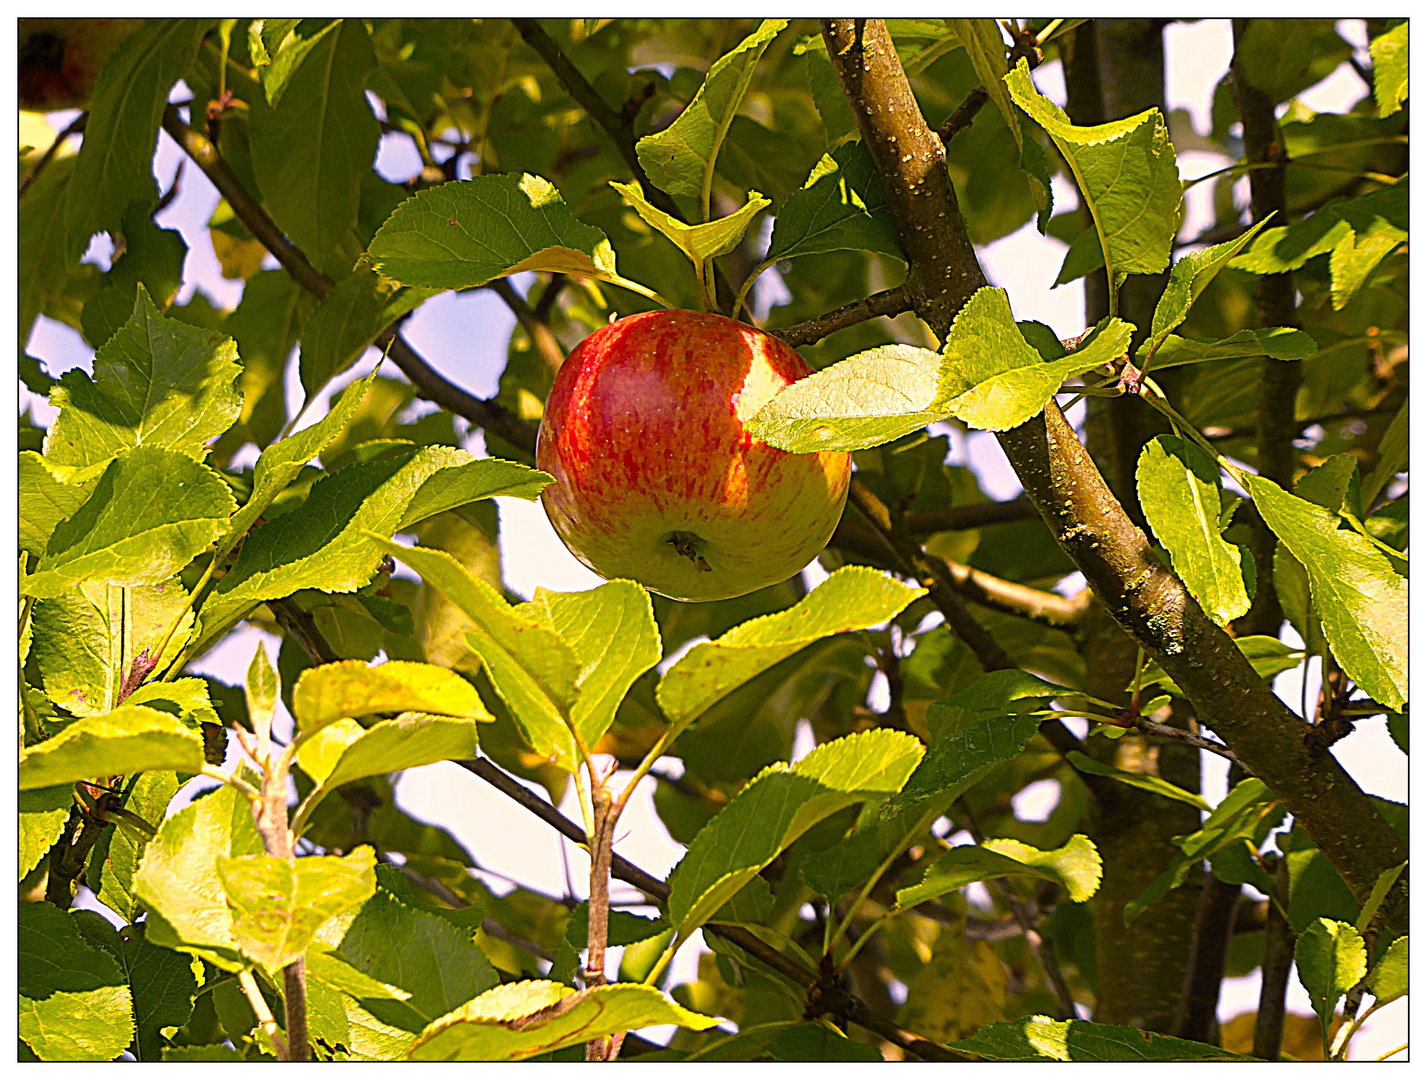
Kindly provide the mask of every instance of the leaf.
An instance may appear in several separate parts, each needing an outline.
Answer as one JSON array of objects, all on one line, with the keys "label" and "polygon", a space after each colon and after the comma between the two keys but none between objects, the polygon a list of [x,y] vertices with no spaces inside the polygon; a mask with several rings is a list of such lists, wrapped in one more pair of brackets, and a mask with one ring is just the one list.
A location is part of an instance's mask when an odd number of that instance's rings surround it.
[{"label": "leaf", "polygon": [[[1409,398],[1404,398],[1403,403],[1394,417],[1378,446],[1378,463],[1362,484],[1361,496],[1363,508],[1371,508],[1380,492],[1397,473],[1404,470],[1408,462],[1409,434]],[[23,510],[24,501],[22,496],[21,506]]]},{"label": "leaf", "polygon": [[637,156],[652,185],[670,194],[702,198],[706,214],[714,169],[720,146],[751,83],[758,60],[774,37],[787,25],[787,19],[767,19],[735,48],[714,62],[694,98],[671,125],[659,133],[641,138],[636,145]]},{"label": "leaf", "polygon": [[[75,163],[74,158],[57,157],[30,185],[18,203],[15,262],[18,272],[19,317],[17,346],[22,350],[30,337],[37,315],[62,292],[68,281],[67,265],[70,261],[65,228],[65,207],[68,185]],[[38,386],[32,386],[36,393],[47,392]]]},{"label": "leaf", "polygon": [[1299,934],[1293,952],[1299,979],[1308,995],[1325,1031],[1332,1020],[1339,1002],[1367,973],[1367,953],[1362,937],[1352,925],[1320,917]]},{"label": "leaf", "polygon": [[857,135],[857,125],[835,72],[825,53],[809,50],[804,53],[807,79],[812,98],[826,135],[826,141],[829,148],[834,148],[846,139]]},{"label": "leaf", "polygon": [[[133,890],[133,878],[149,839],[141,830],[121,825],[104,832],[91,851],[86,869],[85,881],[99,902],[131,923],[144,910]],[[129,785],[123,808],[146,822],[155,830],[162,824],[169,804],[180,786],[176,772],[151,772],[140,773]]]},{"label": "leaf", "polygon": [[374,849],[365,845],[344,857],[324,856],[282,859],[259,854],[217,858],[216,870],[233,917],[232,936],[239,949],[274,975],[284,966],[303,957],[318,928],[330,919],[365,902],[376,890]]},{"label": "leaf", "polygon": [[1340,529],[1338,516],[1310,502],[1292,495],[1263,477],[1246,476],[1247,488],[1265,522],[1307,571],[1313,602],[1321,619],[1324,634],[1347,675],[1376,700],[1395,710],[1408,698],[1407,639],[1407,581],[1394,571],[1385,554],[1356,532]]},{"label": "leaf", "polygon": [[77,719],[55,736],[21,751],[18,783],[22,792],[101,777],[125,775],[152,770],[176,770],[196,775],[204,765],[202,738],[177,718],[152,708],[127,704],[111,712]]},{"label": "leaf", "polygon": [[616,276],[614,251],[603,231],[575,220],[553,183],[531,174],[497,174],[444,184],[421,192],[401,204],[375,234],[368,253],[378,272],[407,286],[462,289],[473,288],[500,277],[526,271],[562,272],[608,280]]},{"label": "leaf", "polygon": [[378,541],[380,549],[404,562],[421,576],[426,585],[442,593],[475,624],[465,635],[529,745],[542,757],[573,773],[576,766],[575,748],[565,720],[571,706],[581,665],[569,644],[525,610],[508,604],[492,586],[475,577],[447,553]]},{"label": "leaf", "polygon": [[1380,119],[1389,116],[1400,110],[1408,95],[1409,61],[1409,40],[1408,21],[1403,20],[1370,42],[1369,51],[1372,62],[1373,87]]},{"label": "leaf", "polygon": [[253,20],[249,27],[250,52],[255,64],[259,65],[259,73],[266,100],[271,107],[278,104],[294,71],[317,43],[338,27],[340,20],[331,20],[320,26],[314,26],[315,31],[308,36],[301,32],[307,29],[306,20],[292,19]]},{"label": "leaf", "polygon": [[[1335,31],[1331,20],[1299,18],[1287,21],[1259,18],[1249,20],[1236,47],[1237,62],[1248,83],[1269,97],[1274,104],[1287,101],[1320,80],[1323,74],[1316,70],[1315,55],[1331,40],[1342,49],[1345,44]],[[1334,68],[1345,58],[1344,52],[1334,51]]]},{"label": "leaf", "polygon": [[1180,1039],[1133,1027],[1093,1023],[1085,1020],[1057,1021],[1045,1016],[1032,1016],[1008,1022],[993,1023],[982,1028],[972,1037],[948,1044],[955,1050],[977,1054],[990,1060],[1119,1061],[1251,1060],[1208,1044]]},{"label": "leaf", "polygon": [[[1246,329],[1220,340],[1184,337],[1170,333],[1156,352],[1154,366],[1158,369],[1210,361],[1266,356],[1282,360],[1307,359],[1319,351],[1316,341],[1304,331],[1291,328]],[[1143,344],[1136,354],[1137,363],[1145,364]]]},{"label": "leaf", "polygon": [[1234,257],[1262,230],[1268,219],[1264,218],[1233,240],[1188,254],[1173,264],[1165,288],[1156,305],[1149,336],[1136,352],[1143,355],[1146,362],[1155,355],[1173,330],[1185,320],[1194,304],[1219,272]]},{"label": "leaf", "polygon": [[713,641],[697,644],[665,672],[656,689],[657,701],[676,729],[688,725],[712,704],[738,686],[812,642],[835,633],[864,629],[890,620],[926,590],[904,585],[885,573],[864,567],[842,567],[790,609],[745,622]]},{"label": "leaf", "polygon": [[84,502],[92,489],[93,481],[67,483],[60,470],[54,470],[47,458],[34,451],[23,451],[18,454],[17,493],[19,544],[21,550],[42,557],[56,525],[70,517]]},{"label": "leaf", "polygon": [[1078,751],[1070,751],[1066,759],[1078,770],[1085,773],[1110,778],[1128,786],[1151,792],[1172,800],[1188,804],[1206,813],[1211,809],[1201,796],[1181,788],[1158,776],[1126,771],[1102,763]]},{"label": "leaf", "polygon": [[696,264],[701,265],[705,260],[726,254],[739,244],[753,218],[772,203],[758,192],[750,191],[745,205],[733,213],[700,225],[688,225],[653,206],[643,197],[638,184],[609,181],[611,185],[644,221],[675,244]]},{"label": "leaf", "polygon": [[1136,472],[1138,495],[1146,518],[1160,544],[1169,552],[1173,568],[1209,617],[1222,626],[1246,613],[1251,605],[1251,583],[1246,578],[1243,551],[1224,540],[1219,524],[1223,490],[1217,463],[1197,445],[1175,436],[1161,435],[1144,444]]},{"label": "leaf", "polygon": [[1367,978],[1367,989],[1373,994],[1377,1004],[1385,1004],[1408,994],[1409,955],[1409,938],[1404,936],[1393,941],[1386,951],[1373,967]]},{"label": "leaf", "polygon": [[[778,211],[765,263],[769,264],[805,255],[844,250],[874,252],[905,262],[906,258],[896,231],[896,226],[868,152],[859,140],[836,146],[814,166],[802,188],[791,193]],[[822,58],[810,56],[809,61],[828,66]]]},{"label": "leaf", "polygon": [[898,908],[908,908],[979,881],[1014,875],[1030,876],[1065,886],[1069,899],[1077,903],[1087,901],[1098,888],[1102,873],[1102,862],[1094,844],[1085,836],[1076,834],[1063,847],[1050,851],[1041,851],[1014,840],[991,840],[983,844],[955,847],[936,860],[928,869],[919,884],[897,891],[896,900]]},{"label": "leaf", "polygon": [[1095,337],[1061,360],[1046,363],[1019,332],[1004,291],[983,286],[957,315],[944,346],[939,393],[934,409],[954,415],[974,427],[995,431],[1016,427],[1040,413],[1066,380],[1111,362],[1126,354],[1133,327],[1113,317],[1100,326]]},{"label": "leaf", "polygon": [[183,284],[182,271],[188,248],[179,231],[159,228],[148,216],[148,206],[132,202],[124,213],[122,227],[123,252],[103,276],[97,293],[86,302],[80,314],[80,325],[86,339],[96,346],[102,346],[130,319],[134,312],[136,287],[141,285],[167,309]]},{"label": "leaf", "polygon": [[78,259],[94,233],[121,231],[122,215],[132,201],[152,207],[159,197],[152,166],[158,130],[170,90],[193,63],[201,41],[216,20],[207,18],[149,20],[122,41],[104,63],[94,91],[84,135],[69,184],[65,213],[68,252]]},{"label": "leaf", "polygon": [[292,711],[302,734],[311,735],[339,719],[353,719],[378,713],[420,712],[491,720],[474,687],[457,673],[428,664],[409,661],[390,661],[371,667],[359,659],[326,664],[304,670],[292,690]]},{"label": "leaf", "polygon": [[1171,245],[1182,213],[1182,195],[1175,155],[1164,119],[1156,108],[1110,123],[1087,127],[1074,126],[1064,112],[1035,88],[1024,57],[1004,79],[1014,102],[1045,130],[1067,161],[1095,222],[1112,274],[1156,274],[1169,267]]},{"label": "leaf", "polygon": [[1383,872],[1379,875],[1354,924],[1360,934],[1367,932],[1383,901],[1408,863],[1404,862]]},{"label": "leaf", "polygon": [[141,1061],[159,1061],[167,1041],[161,1034],[161,1029],[180,1027],[189,1021],[199,986],[190,960],[182,954],[149,944],[140,927],[127,927],[123,938],[115,936],[113,953],[130,987],[136,1031],[134,1043],[136,1058]]},{"label": "leaf", "polygon": [[385,310],[389,297],[375,271],[365,268],[342,279],[318,305],[302,326],[299,370],[304,393],[310,398],[337,376],[348,370],[360,359],[387,322]]},{"label": "leaf", "polygon": [[42,1061],[106,1061],[115,1059],[127,1048],[134,1035],[131,990],[114,958],[107,951],[86,941],[74,917],[48,902],[19,904],[18,923],[17,987],[19,992],[18,1035]]},{"label": "leaf", "polygon": [[476,716],[475,721],[408,713],[361,730],[360,725],[339,722],[324,729],[322,735],[336,732],[342,737],[337,746],[326,748],[328,755],[334,748],[337,754],[325,767],[309,768],[308,743],[299,750],[299,759],[310,776],[328,790],[370,776],[386,774],[448,760],[461,761],[475,758],[479,746],[476,722],[494,722],[488,713]]},{"label": "leaf", "polygon": [[263,850],[248,801],[226,784],[167,818],[146,848],[133,882],[134,894],[147,906],[146,937],[152,944],[189,953],[225,971],[236,972],[249,966],[239,951],[232,929],[232,918],[216,868],[217,860],[235,855],[256,854]]},{"label": "leaf", "polygon": [[609,728],[624,697],[637,679],[662,659],[662,645],[647,590],[633,581],[613,581],[588,591],[558,594],[538,587],[529,609],[542,612],[541,620],[573,649],[581,668],[575,684],[576,695],[571,706],[570,719],[589,747],[593,747]]},{"label": "leaf", "polygon": [[18,842],[18,880],[22,880],[37,866],[61,835],[74,803],[73,791],[69,785],[61,784],[52,787],[21,791],[18,797],[19,827]]},{"label": "leaf", "polygon": [[669,918],[682,940],[706,921],[785,848],[818,821],[844,807],[883,800],[899,791],[923,754],[922,746],[915,738],[904,733],[881,729],[850,735],[819,746],[792,766],[779,762],[756,776],[717,817],[702,829],[670,877]]},{"label": "leaf", "polygon": [[953,30],[959,43],[966,49],[977,78],[1005,120],[1015,140],[1018,153],[1023,149],[1019,118],[1004,80],[1007,72],[1007,52],[1005,42],[996,20],[991,18],[971,19],[952,18],[947,20],[949,28]]},{"label": "leaf", "polygon": [[531,498],[549,481],[547,475],[511,462],[474,458],[463,450],[430,445],[351,465],[314,483],[303,505],[251,531],[235,564],[201,609],[204,642],[258,603],[311,587],[330,592],[351,592],[367,584],[380,565],[383,552],[367,533],[389,536],[435,514],[475,500],[501,495]]},{"label": "leaf", "polygon": [[280,99],[270,108],[252,107],[249,136],[253,174],[267,210],[286,234],[317,268],[336,278],[347,274],[361,248],[355,232],[360,198],[358,179],[372,167],[381,133],[365,93],[366,79],[376,66],[376,57],[362,20],[344,19],[337,30],[319,36],[294,70]]},{"label": "leaf", "polygon": [[78,367],[65,373],[51,392],[50,403],[61,411],[46,434],[44,454],[53,465],[92,467],[139,446],[180,452],[197,462],[203,459],[207,442],[224,432],[238,418],[242,401],[232,386],[240,371],[236,346],[230,337],[162,316],[142,284],[138,284],[132,316],[95,354],[93,380]]},{"label": "leaf", "polygon": [[375,1034],[384,1026],[383,1042],[402,1055],[416,1033],[433,1020],[498,984],[499,977],[469,932],[440,915],[413,907],[382,887],[361,908],[349,909],[323,925],[307,955],[312,977],[356,1000],[348,1004],[349,1022],[363,1025]]},{"label": "leaf", "polygon": [[745,427],[752,436],[790,453],[858,450],[886,443],[943,418],[944,413],[931,407],[936,399],[941,358],[935,353],[912,345],[891,344],[864,351],[805,377],[782,389],[754,415]]},{"label": "leaf", "polygon": [[153,584],[172,577],[208,546],[225,527],[236,506],[227,484],[212,470],[174,451],[141,447],[110,462],[91,489],[88,500],[67,520],[57,525],[35,572],[23,584],[30,596],[56,597],[87,580],[123,585]]},{"label": "leaf", "polygon": [[948,805],[978,781],[994,764],[1014,758],[1037,732],[1041,718],[1024,714],[1030,709],[1042,708],[1064,689],[1023,671],[1012,669],[985,674],[963,690],[928,708],[927,722],[932,738],[929,753],[886,811],[887,816],[902,814],[932,798]]},{"label": "leaf", "polygon": [[694,1030],[706,1030],[718,1023],[718,1018],[696,1014],[675,1003],[655,987],[625,983],[596,987],[581,991],[546,980],[529,980],[495,987],[426,1027],[407,1054],[412,1060],[515,1061],[630,1030],[671,1023]]}]

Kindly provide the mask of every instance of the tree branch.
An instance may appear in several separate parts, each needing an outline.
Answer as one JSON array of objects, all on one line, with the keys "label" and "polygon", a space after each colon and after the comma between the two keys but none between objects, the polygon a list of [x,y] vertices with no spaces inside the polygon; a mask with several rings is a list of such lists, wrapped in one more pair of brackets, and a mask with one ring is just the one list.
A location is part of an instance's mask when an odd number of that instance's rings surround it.
[{"label": "tree branch", "polygon": [[64,130],[59,133],[37,161],[18,187],[17,199],[23,197],[25,193],[57,155],[64,142],[71,137],[84,131],[89,117],[87,110],[78,115]]},{"label": "tree branch", "polygon": [[[1272,692],[1223,629],[1212,622],[1180,582],[1151,556],[1147,539],[1126,515],[1059,409],[1052,402],[1039,417],[998,436],[1028,495],[1060,544],[1119,623],[1178,683],[1195,707],[1202,723],[1220,735],[1248,770],[1270,786],[1309,833],[1360,900],[1366,898],[1380,873],[1408,857],[1397,834],[1331,754],[1314,756],[1302,742],[1303,724]],[[882,21],[837,19],[823,21],[823,35],[894,215],[909,262],[908,286],[919,314],[937,334],[946,334],[956,312],[985,280],[968,237],[944,163],[943,148],[922,117]],[[1406,887],[1400,883],[1389,897],[1388,924],[1400,932],[1406,928]]]},{"label": "tree branch", "polygon": [[975,503],[927,511],[910,511],[904,515],[904,523],[908,531],[914,535],[926,535],[938,532],[971,529],[1035,518],[1037,514],[1033,504],[1023,496],[1008,501]]},{"label": "tree branch", "polygon": [[[1285,1015],[1287,987],[1294,960],[1295,936],[1278,905],[1270,901],[1265,916],[1265,939],[1261,989],[1254,1029],[1253,1056],[1275,1062],[1280,1059]],[[1275,890],[1282,902],[1287,900],[1289,882],[1286,860],[1278,856],[1273,875]]]},{"label": "tree branch", "polygon": [[768,332],[793,347],[814,344],[835,332],[881,316],[894,316],[911,310],[912,304],[904,286],[899,286],[850,303],[833,311],[790,327]]},{"label": "tree branch", "polygon": [[964,100],[936,130],[936,134],[944,146],[949,144],[956,135],[969,128],[988,99],[989,95],[983,87],[978,86],[969,92]]},{"label": "tree branch", "polygon": [[[185,124],[172,104],[164,112],[163,127],[212,182],[242,222],[303,289],[322,299],[333,289],[333,283],[307,259],[304,253],[292,244],[251,193],[246,190],[211,141]],[[387,328],[375,341],[379,348],[391,341],[390,358],[424,397],[494,434],[522,452],[534,456],[535,430],[496,402],[475,397],[441,376],[404,341],[395,326]]]},{"label": "tree branch", "polygon": [[[534,348],[552,372],[558,371],[565,359],[564,351],[543,317],[533,311],[505,277],[492,282],[489,286],[507,305],[529,337]],[[553,282],[549,289],[555,288]]]}]

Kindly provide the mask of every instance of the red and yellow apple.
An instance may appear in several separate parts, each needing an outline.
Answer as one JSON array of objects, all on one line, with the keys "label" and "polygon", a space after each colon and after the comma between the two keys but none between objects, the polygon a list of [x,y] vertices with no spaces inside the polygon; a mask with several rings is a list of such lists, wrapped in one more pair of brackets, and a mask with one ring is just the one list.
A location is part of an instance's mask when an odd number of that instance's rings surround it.
[{"label": "red and yellow apple", "polygon": [[605,578],[631,578],[672,599],[703,601],[735,597],[794,576],[824,548],[836,526],[846,500],[851,465],[847,452],[789,454],[754,439],[743,426],[777,391],[812,372],[797,351],[771,335],[723,316],[685,311],[656,311],[627,317],[591,333],[569,356],[558,373],[545,407],[537,444],[537,465],[555,478],[541,498],[556,533],[578,559]]}]

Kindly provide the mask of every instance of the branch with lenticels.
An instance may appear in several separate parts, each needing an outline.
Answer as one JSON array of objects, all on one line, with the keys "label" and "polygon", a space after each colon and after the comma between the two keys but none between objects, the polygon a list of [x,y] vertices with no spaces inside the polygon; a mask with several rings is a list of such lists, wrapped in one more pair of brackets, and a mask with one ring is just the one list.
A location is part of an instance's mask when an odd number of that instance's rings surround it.
[{"label": "branch with lenticels", "polygon": [[[1059,408],[1051,402],[1042,415],[997,436],[1028,496],[1057,540],[1120,626],[1162,665],[1194,705],[1202,724],[1218,734],[1247,770],[1272,788],[1361,900],[1365,900],[1381,873],[1407,859],[1406,845],[1331,754],[1315,754],[1303,741],[1304,724],[1273,693],[1225,631],[1208,618],[1180,581],[1152,557],[1146,536],[1128,517]],[[884,22],[871,19],[824,19],[823,37],[882,185],[909,262],[907,283],[918,314],[937,334],[946,334],[959,308],[986,282],[969,239],[945,163],[944,146],[922,117]],[[1388,897],[1386,924],[1401,933],[1406,931],[1407,890],[1401,881]]]}]

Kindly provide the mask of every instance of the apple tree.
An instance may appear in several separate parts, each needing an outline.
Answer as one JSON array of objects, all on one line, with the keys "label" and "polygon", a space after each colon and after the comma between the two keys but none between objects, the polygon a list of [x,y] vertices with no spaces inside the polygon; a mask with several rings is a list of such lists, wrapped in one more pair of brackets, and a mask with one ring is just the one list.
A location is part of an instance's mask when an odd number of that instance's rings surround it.
[{"label": "apple tree", "polygon": [[[1407,22],[1238,19],[1206,131],[1166,105],[1166,20],[352,19],[20,20],[21,116],[19,219],[19,1054],[45,1060],[1029,1060],[1342,1059],[1366,1016],[1407,993],[1407,813],[1339,764],[1340,742],[1380,736],[1381,754],[1407,754]],[[537,500],[553,476],[535,467],[536,430],[566,354],[613,320],[665,308],[712,312],[797,350],[812,369],[739,418],[745,444],[852,462],[845,510],[812,568],[728,600],[678,602],[624,576],[586,591],[515,594],[502,580],[503,530],[492,497]],[[440,762],[509,797],[481,832],[529,814],[589,853],[589,881],[554,896],[477,857],[482,839],[412,817],[398,797],[400,772]],[[1051,329],[983,271],[979,251],[1029,225],[1085,305],[1084,327]],[[412,344],[428,302],[475,289],[497,296],[515,317],[510,337]],[[663,879],[620,856],[625,806],[651,789],[658,822],[685,854]],[[1316,113],[1299,96],[1336,72],[1362,88],[1349,109]],[[1260,971],[1258,1005],[1220,1026],[1225,980]],[[186,198],[214,207],[196,242],[169,215]],[[82,339],[93,364],[61,360],[52,343]],[[471,389],[479,365],[500,374],[492,396]],[[675,366],[658,408],[685,404]],[[1192,150],[1229,164],[1202,170],[1177,161]],[[1285,1008],[1301,983],[1315,1015]]]}]

